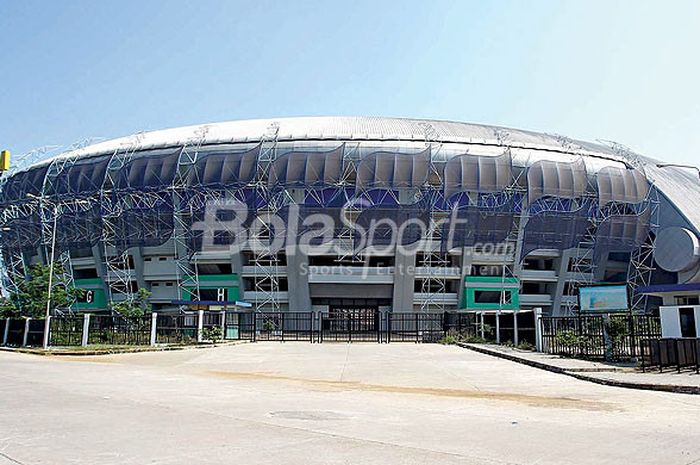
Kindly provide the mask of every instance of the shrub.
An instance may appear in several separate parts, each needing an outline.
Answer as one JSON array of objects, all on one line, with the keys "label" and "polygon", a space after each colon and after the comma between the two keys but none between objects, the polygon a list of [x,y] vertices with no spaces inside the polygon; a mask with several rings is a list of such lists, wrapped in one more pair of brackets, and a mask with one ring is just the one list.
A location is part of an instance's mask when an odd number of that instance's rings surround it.
[{"label": "shrub", "polygon": [[483,338],[479,336],[467,336],[463,338],[462,342],[469,343],[486,343],[487,341]]},{"label": "shrub", "polygon": [[567,330],[561,332],[556,335],[556,340],[558,344],[569,349],[574,348],[578,348],[582,341],[582,338],[576,334],[577,333],[571,330]]},{"label": "shrub", "polygon": [[143,288],[140,288],[131,300],[115,303],[111,307],[112,311],[124,317],[139,317],[151,312],[152,308],[148,300],[152,293]]},{"label": "shrub", "polygon": [[211,342],[215,344],[223,339],[223,332],[221,326],[214,326],[203,329],[202,335],[203,339]]},{"label": "shrub", "polygon": [[536,350],[535,349],[535,348],[532,344],[527,341],[522,341],[515,347],[521,350],[532,351]]},{"label": "shrub", "polygon": [[479,336],[472,335],[468,335],[455,331],[449,331],[439,342],[446,345],[451,345],[459,343],[485,343],[485,340]]},{"label": "shrub", "polygon": [[441,344],[446,345],[452,345],[456,344],[460,341],[459,337],[453,334],[446,334],[440,341]]}]

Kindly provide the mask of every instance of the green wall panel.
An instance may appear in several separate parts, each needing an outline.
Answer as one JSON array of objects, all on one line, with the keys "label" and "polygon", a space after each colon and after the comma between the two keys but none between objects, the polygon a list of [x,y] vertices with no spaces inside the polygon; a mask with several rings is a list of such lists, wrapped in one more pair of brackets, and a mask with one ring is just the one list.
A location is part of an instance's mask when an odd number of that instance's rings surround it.
[{"label": "green wall panel", "polygon": [[[464,281],[465,285],[461,307],[468,310],[514,310],[518,309],[520,305],[519,296],[519,290],[520,284],[518,278],[509,278],[486,276],[466,276]],[[511,291],[511,299],[510,303],[477,303],[475,297],[477,291]]]}]

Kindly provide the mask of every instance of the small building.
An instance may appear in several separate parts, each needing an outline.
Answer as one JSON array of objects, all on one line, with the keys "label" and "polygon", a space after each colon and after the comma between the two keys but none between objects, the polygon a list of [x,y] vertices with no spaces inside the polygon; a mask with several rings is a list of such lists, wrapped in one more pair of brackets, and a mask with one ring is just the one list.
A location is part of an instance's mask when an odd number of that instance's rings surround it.
[{"label": "small building", "polygon": [[663,338],[700,338],[700,283],[688,283],[686,284],[670,284],[646,286],[640,290],[649,295],[660,297],[664,303],[659,308]]}]

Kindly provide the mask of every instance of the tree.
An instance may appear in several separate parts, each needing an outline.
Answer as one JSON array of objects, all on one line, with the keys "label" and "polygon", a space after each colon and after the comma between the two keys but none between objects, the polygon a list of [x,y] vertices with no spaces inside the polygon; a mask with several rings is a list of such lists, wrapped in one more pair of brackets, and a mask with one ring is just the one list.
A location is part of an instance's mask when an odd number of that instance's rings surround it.
[{"label": "tree", "polygon": [[[49,277],[51,266],[38,264],[31,267],[27,278],[17,283],[18,289],[11,293],[9,297],[0,300],[0,314],[10,317],[21,317],[41,318],[45,315],[48,296]],[[63,267],[59,264],[53,264],[53,279],[51,291],[51,309],[66,309],[85,293],[84,289],[68,288],[55,282],[55,277],[64,273]]]},{"label": "tree", "polygon": [[0,297],[0,318],[13,318],[19,316],[18,310],[14,302],[10,298],[6,297]]},{"label": "tree", "polygon": [[152,307],[148,300],[152,293],[143,288],[140,288],[132,300],[129,300],[112,304],[111,308],[113,312],[125,317],[139,317],[151,312]]}]

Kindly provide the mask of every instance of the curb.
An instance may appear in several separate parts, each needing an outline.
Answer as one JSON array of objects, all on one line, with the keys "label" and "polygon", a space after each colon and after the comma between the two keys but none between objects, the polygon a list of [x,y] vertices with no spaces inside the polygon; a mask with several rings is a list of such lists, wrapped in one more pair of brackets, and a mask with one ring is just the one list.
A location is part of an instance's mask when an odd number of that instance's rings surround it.
[{"label": "curb", "polygon": [[568,370],[541,362],[530,360],[471,344],[461,343],[456,343],[459,347],[503,359],[562,375],[569,376],[580,380],[602,385],[631,389],[644,390],[685,394],[700,395],[700,386],[673,385],[669,384],[638,383],[594,377],[580,372]]}]

